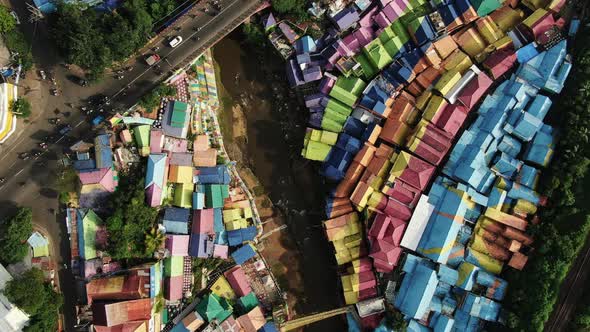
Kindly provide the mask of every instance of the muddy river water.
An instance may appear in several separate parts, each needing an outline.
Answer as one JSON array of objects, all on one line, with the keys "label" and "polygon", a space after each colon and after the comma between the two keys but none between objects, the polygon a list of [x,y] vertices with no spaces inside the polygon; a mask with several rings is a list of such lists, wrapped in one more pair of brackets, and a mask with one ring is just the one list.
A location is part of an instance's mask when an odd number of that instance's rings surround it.
[{"label": "muddy river water", "polygon": [[[288,85],[285,73],[285,63],[277,54],[267,48],[256,49],[242,42],[241,32],[234,32],[217,44],[213,51],[214,57],[220,68],[220,80],[233,103],[241,104],[245,112],[248,141],[245,145],[245,157],[249,159],[250,166],[269,195],[272,201],[285,215],[288,234],[295,242],[302,258],[303,290],[304,298],[298,300],[298,312],[306,314],[336,308],[341,305],[341,293],[332,249],[322,233],[321,223],[326,189],[318,172],[318,165],[303,159],[300,155],[306,123],[306,110]],[[343,317],[337,317],[308,326],[305,331],[339,332],[347,330]]]}]

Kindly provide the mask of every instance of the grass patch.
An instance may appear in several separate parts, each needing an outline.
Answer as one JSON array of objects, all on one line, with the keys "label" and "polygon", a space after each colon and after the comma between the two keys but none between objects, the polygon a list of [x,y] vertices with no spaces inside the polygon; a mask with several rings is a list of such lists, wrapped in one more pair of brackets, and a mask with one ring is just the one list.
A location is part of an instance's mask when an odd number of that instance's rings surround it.
[{"label": "grass patch", "polygon": [[217,113],[218,120],[221,132],[223,136],[225,143],[233,143],[233,116],[232,109],[235,103],[221,81],[221,68],[219,64],[213,59],[218,95],[219,100],[220,104],[219,109]]}]

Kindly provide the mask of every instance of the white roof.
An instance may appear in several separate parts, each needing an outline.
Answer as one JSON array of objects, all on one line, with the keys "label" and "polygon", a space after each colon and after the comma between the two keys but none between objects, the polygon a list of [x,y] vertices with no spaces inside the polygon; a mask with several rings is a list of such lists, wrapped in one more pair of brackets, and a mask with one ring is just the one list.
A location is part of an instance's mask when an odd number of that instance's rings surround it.
[{"label": "white roof", "polygon": [[[0,331],[5,332],[17,332],[22,331],[23,327],[28,323],[29,317],[21,310],[13,304],[9,302],[7,298],[2,294],[0,294]],[[13,279],[11,276],[1,263],[0,265],[0,290],[4,289],[7,282]]]},{"label": "white roof", "polygon": [[421,195],[420,199],[409,222],[403,237],[401,241],[400,246],[415,251],[418,246],[423,233],[434,210],[434,206],[428,202],[428,196]]}]

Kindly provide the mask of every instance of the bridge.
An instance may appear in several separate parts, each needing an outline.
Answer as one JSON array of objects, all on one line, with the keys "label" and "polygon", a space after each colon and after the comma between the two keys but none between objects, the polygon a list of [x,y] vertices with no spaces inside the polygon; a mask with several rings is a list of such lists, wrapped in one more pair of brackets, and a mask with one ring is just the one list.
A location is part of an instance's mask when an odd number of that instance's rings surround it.
[{"label": "bridge", "polygon": [[287,321],[280,326],[280,332],[286,332],[301,328],[316,322],[336,316],[350,312],[354,312],[352,305],[343,307],[327,311],[308,315],[295,319]]}]

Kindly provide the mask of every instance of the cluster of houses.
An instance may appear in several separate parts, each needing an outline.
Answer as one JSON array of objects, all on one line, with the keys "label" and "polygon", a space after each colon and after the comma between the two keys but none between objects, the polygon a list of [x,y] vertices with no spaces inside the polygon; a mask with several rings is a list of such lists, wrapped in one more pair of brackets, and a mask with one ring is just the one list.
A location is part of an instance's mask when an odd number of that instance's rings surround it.
[{"label": "cluster of houses", "polygon": [[[497,276],[507,267],[520,270],[525,266],[534,241],[526,231],[529,224],[539,222],[536,211],[547,200],[535,191],[540,174],[550,161],[554,149],[555,131],[544,120],[551,106],[553,97],[561,91],[572,66],[566,38],[575,34],[577,23],[569,24],[560,14],[566,3],[562,0],[530,1],[464,0],[442,1],[408,0],[380,0],[376,1],[351,1],[338,12],[329,12],[334,24],[319,40],[303,35],[292,42],[293,55],[287,62],[287,73],[291,85],[303,93],[310,115],[302,152],[304,158],[322,162],[321,173],[335,185],[326,202],[325,232],[334,249],[337,264],[342,267],[340,277],[345,304],[364,303],[384,298],[402,312],[412,331],[478,331],[484,322],[502,322],[501,301],[508,283]],[[382,312],[361,316],[364,327],[376,327],[381,323]],[[406,273],[383,294],[380,290],[399,270]]]},{"label": "cluster of houses", "polygon": [[[156,113],[136,112],[129,116],[116,115],[110,120],[111,128],[97,135],[92,144],[81,141],[72,146],[72,163],[81,184],[79,200],[68,208],[66,219],[70,236],[72,256],[72,269],[76,277],[80,306],[79,318],[92,323],[93,331],[196,331],[276,331],[271,315],[277,296],[270,298],[269,294],[280,291],[266,264],[253,245],[259,232],[255,211],[241,182],[232,175],[231,164],[226,163],[220,134],[215,124],[216,89],[211,56],[208,52],[194,63],[196,79],[183,72],[172,77],[169,84],[176,85],[177,96],[164,98]],[[109,236],[102,218],[107,216],[103,203],[118,187],[118,174],[135,163],[145,163],[145,204],[161,210],[157,232],[163,234],[164,241],[154,254],[153,262],[129,268],[112,259],[106,251]],[[194,280],[193,262],[198,259],[219,259],[223,262],[216,271],[203,271],[204,280]]]}]

